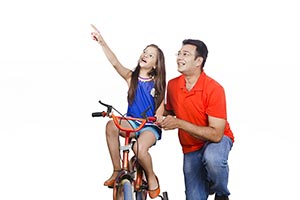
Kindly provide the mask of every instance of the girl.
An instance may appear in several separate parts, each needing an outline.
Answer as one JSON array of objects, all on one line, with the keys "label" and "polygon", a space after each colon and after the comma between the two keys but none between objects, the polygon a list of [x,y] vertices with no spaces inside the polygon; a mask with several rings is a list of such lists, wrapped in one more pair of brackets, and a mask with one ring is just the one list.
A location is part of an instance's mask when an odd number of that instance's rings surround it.
[{"label": "girl", "polygon": [[[127,116],[142,118],[141,113],[149,108],[145,115],[149,116],[156,116],[159,123],[164,111],[164,99],[166,83],[165,61],[163,52],[157,45],[151,44],[146,47],[140,57],[137,65],[132,71],[121,64],[115,55],[106,43],[97,28],[92,24],[93,31],[92,34],[92,38],[100,44],[107,58],[118,73],[126,82],[129,88],[127,100],[128,100]],[[138,157],[139,161],[146,173],[148,184],[148,191],[150,198],[156,198],[160,192],[159,182],[153,170],[152,161],[151,156],[148,151],[151,146],[155,145],[156,141],[161,139],[161,130],[156,124],[149,124],[136,134],[134,133],[129,137],[137,137],[137,142],[134,144],[133,149],[134,153],[139,155]],[[113,187],[116,178],[121,168],[119,146],[119,131],[113,122],[114,121],[108,121],[106,128],[106,135],[107,143],[111,158],[114,170],[110,178],[104,182],[104,186]],[[127,122],[123,121],[121,126],[136,127],[136,122],[131,121]],[[123,137],[124,133],[120,132]]]}]

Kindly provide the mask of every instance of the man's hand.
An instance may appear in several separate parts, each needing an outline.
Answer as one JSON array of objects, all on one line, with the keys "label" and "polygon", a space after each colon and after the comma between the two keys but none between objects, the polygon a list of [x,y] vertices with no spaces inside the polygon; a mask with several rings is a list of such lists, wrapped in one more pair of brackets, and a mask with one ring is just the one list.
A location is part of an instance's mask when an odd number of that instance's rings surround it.
[{"label": "man's hand", "polygon": [[164,130],[172,130],[178,128],[179,118],[178,120],[175,116],[169,115],[165,117],[159,124]]}]

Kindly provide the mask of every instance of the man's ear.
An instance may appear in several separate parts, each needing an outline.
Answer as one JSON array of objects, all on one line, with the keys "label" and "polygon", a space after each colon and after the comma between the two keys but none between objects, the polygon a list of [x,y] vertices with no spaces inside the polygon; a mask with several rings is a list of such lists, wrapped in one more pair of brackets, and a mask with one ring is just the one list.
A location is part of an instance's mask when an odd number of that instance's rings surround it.
[{"label": "man's ear", "polygon": [[200,56],[196,58],[197,66],[200,66],[201,68],[203,61],[203,57],[200,57]]}]

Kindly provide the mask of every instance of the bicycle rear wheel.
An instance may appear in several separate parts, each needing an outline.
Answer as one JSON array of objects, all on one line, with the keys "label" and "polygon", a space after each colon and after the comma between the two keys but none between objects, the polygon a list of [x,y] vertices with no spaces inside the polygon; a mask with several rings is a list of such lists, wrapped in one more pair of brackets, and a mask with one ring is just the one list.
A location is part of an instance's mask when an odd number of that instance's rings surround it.
[{"label": "bicycle rear wheel", "polygon": [[142,190],[140,191],[136,191],[136,200],[146,200],[147,198],[147,191],[146,190]]},{"label": "bicycle rear wheel", "polygon": [[115,187],[114,190],[114,200],[134,200],[133,197],[133,187],[131,183],[128,179],[123,179],[120,184],[120,185]]}]

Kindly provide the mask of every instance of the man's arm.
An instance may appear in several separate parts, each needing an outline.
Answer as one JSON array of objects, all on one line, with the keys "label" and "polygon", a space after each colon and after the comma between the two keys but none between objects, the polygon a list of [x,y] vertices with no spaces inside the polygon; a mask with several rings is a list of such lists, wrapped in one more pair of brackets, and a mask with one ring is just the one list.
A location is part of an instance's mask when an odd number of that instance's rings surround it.
[{"label": "man's arm", "polygon": [[182,120],[170,115],[168,115],[160,124],[162,128],[166,130],[170,130],[178,128],[183,130],[195,137],[206,141],[217,142],[221,141],[222,138],[224,134],[224,132],[226,121],[225,119],[218,118],[210,116],[208,118],[208,126],[200,126],[196,125],[184,120]]}]

